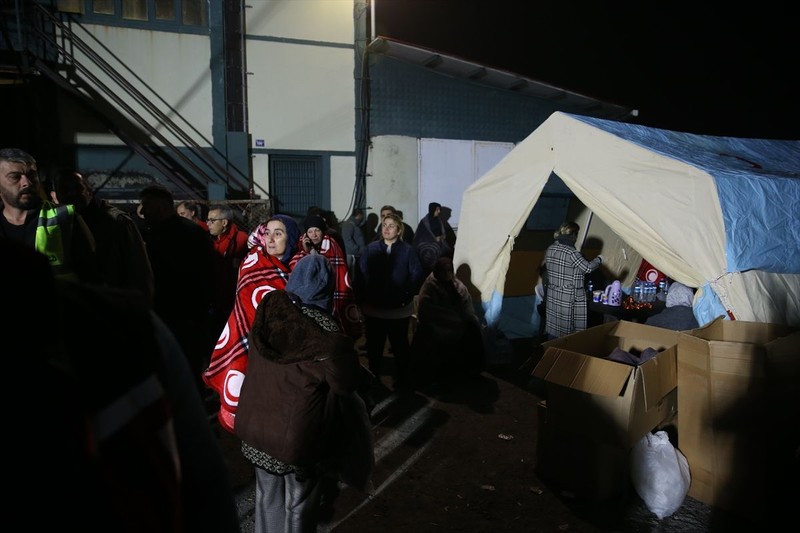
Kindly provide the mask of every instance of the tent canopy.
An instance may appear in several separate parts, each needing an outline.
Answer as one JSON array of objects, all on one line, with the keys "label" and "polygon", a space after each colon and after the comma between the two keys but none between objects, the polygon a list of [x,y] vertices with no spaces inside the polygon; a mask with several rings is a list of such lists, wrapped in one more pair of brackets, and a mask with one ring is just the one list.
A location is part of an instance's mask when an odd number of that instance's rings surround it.
[{"label": "tent canopy", "polygon": [[[627,244],[670,277],[698,290],[694,311],[701,325],[722,314],[741,320],[800,325],[800,141],[788,141],[702,136],[556,112],[464,192],[455,258],[456,267],[468,264],[472,282],[479,290],[489,323],[498,316],[502,303],[504,284],[514,242],[552,173],[556,174],[579,200]],[[603,247],[604,257],[614,253]]]}]

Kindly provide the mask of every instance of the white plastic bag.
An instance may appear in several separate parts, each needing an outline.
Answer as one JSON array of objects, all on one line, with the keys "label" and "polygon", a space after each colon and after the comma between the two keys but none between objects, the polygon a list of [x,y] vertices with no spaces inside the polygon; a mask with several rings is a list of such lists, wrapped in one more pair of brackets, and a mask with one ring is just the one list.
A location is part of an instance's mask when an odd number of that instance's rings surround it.
[{"label": "white plastic bag", "polygon": [[631,454],[631,474],[634,488],[649,509],[660,519],[672,515],[682,504],[688,492],[691,480],[688,462],[685,456],[671,444],[665,431],[659,431],[654,434],[648,432],[633,448]]}]

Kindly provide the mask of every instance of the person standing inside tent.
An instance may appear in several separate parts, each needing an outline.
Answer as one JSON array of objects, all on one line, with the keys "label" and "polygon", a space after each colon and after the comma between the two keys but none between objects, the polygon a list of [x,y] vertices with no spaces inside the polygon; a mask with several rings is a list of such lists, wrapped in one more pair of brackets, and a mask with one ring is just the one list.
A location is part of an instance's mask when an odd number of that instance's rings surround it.
[{"label": "person standing inside tent", "polygon": [[584,288],[584,276],[600,267],[603,260],[601,255],[591,261],[587,261],[575,247],[580,226],[573,222],[564,222],[554,233],[555,242],[547,248],[545,255],[545,266],[547,270],[548,283],[546,289],[546,332],[549,339],[557,338],[586,329],[587,316],[586,295]]}]

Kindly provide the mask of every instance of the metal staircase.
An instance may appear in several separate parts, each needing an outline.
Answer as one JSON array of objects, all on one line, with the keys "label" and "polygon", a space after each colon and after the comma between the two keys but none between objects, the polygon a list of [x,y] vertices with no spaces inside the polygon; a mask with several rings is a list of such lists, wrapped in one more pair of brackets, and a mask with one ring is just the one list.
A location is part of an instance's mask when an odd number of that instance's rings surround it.
[{"label": "metal staircase", "polygon": [[97,119],[180,191],[182,196],[200,200],[207,198],[210,187],[224,188],[227,198],[244,199],[251,194],[252,182],[245,173],[231,168],[224,156],[185,119],[89,32],[82,25],[74,14],[59,12],[52,7],[32,0],[2,0],[2,41],[0,45],[0,83],[28,83],[33,76],[45,76],[63,91],[92,110]]}]

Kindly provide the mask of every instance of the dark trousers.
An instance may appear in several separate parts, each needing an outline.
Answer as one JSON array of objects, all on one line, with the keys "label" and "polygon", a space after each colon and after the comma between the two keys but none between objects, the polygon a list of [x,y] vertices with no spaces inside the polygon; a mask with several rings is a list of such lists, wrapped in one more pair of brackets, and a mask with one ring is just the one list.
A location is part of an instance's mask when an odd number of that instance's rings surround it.
[{"label": "dark trousers", "polygon": [[376,377],[380,377],[381,364],[387,337],[392,348],[395,364],[394,378],[396,382],[406,381],[408,374],[410,348],[409,337],[409,325],[410,317],[395,319],[385,319],[365,316],[366,334],[366,347],[369,369]]}]

